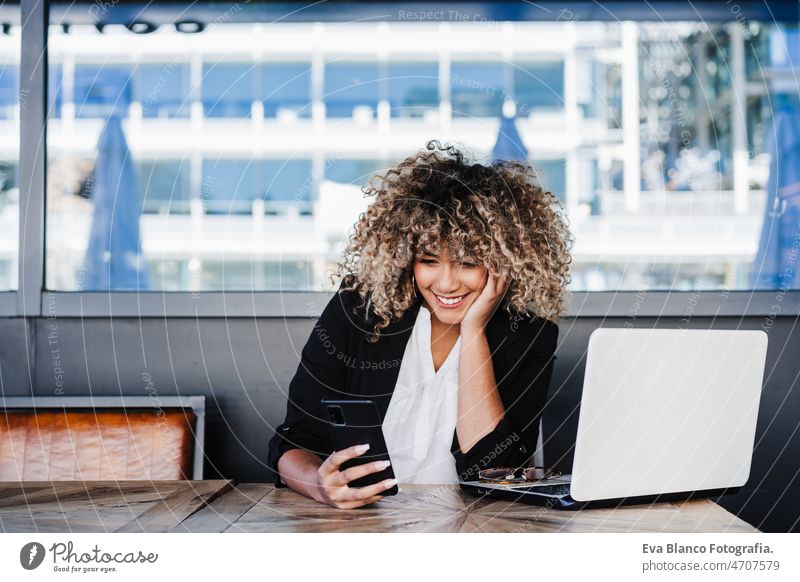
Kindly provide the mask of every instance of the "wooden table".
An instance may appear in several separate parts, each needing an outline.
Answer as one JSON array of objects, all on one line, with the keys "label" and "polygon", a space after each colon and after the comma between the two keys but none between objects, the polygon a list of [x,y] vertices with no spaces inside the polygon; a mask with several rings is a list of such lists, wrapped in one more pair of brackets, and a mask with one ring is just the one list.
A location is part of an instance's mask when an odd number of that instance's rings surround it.
[{"label": "wooden table", "polygon": [[236,484],[231,481],[217,481],[123,482],[44,482],[0,483],[0,532],[166,532],[500,532],[755,532],[759,531],[709,500],[700,500],[571,512],[474,497],[451,485],[403,485],[400,494],[356,510],[338,510],[315,502],[287,489],[277,489],[271,484]]}]

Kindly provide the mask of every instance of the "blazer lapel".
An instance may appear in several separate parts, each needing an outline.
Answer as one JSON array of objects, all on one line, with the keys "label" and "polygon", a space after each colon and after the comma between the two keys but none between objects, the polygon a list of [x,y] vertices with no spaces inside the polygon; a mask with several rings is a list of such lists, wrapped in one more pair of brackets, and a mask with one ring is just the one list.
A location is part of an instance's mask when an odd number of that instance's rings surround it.
[{"label": "blazer lapel", "polygon": [[493,354],[500,350],[504,350],[514,335],[511,328],[512,322],[505,311],[498,307],[486,325],[486,334],[490,349]]},{"label": "blazer lapel", "polygon": [[[366,342],[366,335],[362,341],[362,348],[358,364],[360,368],[358,371],[359,379],[356,383],[359,396],[374,400],[378,406],[381,422],[385,416],[399,375],[400,366],[422,302],[418,301],[413,307],[408,309],[400,319],[393,322],[384,329],[378,342],[374,343]],[[515,336],[510,327],[511,323],[505,311],[498,309],[487,324],[486,333],[496,373],[500,373],[500,368],[506,364],[502,356],[507,346]]]},{"label": "blazer lapel", "polygon": [[401,318],[391,323],[382,332],[379,340],[374,343],[367,342],[365,337],[362,343],[363,348],[362,352],[360,381],[358,382],[360,395],[364,397],[368,397],[376,402],[381,420],[385,417],[398,377],[400,368],[406,347],[409,340],[421,305],[419,301],[406,311]]}]

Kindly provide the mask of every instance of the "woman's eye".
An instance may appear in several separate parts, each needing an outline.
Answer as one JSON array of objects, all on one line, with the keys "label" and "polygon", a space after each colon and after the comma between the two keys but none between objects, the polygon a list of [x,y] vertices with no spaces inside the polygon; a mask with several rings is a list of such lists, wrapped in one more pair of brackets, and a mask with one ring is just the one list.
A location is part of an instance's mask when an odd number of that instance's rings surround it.
[{"label": "woman's eye", "polygon": [[419,259],[419,262],[423,264],[429,264],[427,265],[435,264],[436,262],[436,260],[432,259]]},{"label": "woman's eye", "polygon": [[466,268],[475,268],[478,266],[477,263],[476,263],[464,262],[466,263],[462,263],[462,266]]}]

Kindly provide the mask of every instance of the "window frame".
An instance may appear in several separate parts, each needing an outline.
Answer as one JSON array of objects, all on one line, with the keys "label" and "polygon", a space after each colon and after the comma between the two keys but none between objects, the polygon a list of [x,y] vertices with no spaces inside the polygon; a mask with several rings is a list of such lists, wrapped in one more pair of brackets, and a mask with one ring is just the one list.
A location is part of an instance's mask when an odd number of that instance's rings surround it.
[{"label": "window frame", "polygon": [[[20,0],[22,35],[19,90],[26,99],[20,113],[19,200],[19,247],[18,290],[0,292],[0,316],[45,317],[292,317],[305,318],[318,316],[331,297],[331,292],[304,291],[200,292],[123,292],[66,292],[45,290],[45,253],[47,154],[48,54],[49,4],[38,0]],[[727,291],[718,289],[707,291],[609,291],[572,293],[568,317],[636,318],[641,317],[774,317],[800,315],[800,290],[779,289],[760,291],[747,290]]]}]

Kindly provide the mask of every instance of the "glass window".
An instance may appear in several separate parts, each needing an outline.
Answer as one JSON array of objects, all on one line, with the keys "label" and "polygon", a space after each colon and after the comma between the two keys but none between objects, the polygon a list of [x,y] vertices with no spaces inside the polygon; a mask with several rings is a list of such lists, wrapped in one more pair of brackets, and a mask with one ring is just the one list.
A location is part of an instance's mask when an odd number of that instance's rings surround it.
[{"label": "glass window", "polygon": [[[605,92],[605,98],[603,99],[602,95],[595,95],[593,102],[597,104],[595,111],[599,108],[601,112],[605,112],[606,123],[609,129],[619,129],[622,125],[622,66],[618,63],[611,63],[606,66],[603,77]],[[602,102],[598,103],[601,98]]]},{"label": "glass window", "polygon": [[188,64],[167,63],[165,64],[150,64],[142,65],[137,68],[134,87],[134,99],[141,104],[143,118],[172,118],[189,117],[190,111],[190,104],[187,99],[189,92],[189,68]]},{"label": "glass window", "polygon": [[150,286],[150,290],[157,291],[184,291],[188,289],[196,289],[192,284],[192,271],[189,267],[190,261],[169,259],[170,258],[160,258],[156,260],[148,260],[147,266],[148,270]]},{"label": "glass window", "polygon": [[242,160],[218,159],[216,160],[203,160],[202,169],[202,193],[204,205],[208,213],[217,214],[224,214],[247,213],[251,212],[253,199],[263,198],[263,189],[259,186],[258,175],[258,163],[253,160]]},{"label": "glass window", "polygon": [[[515,32],[527,39],[524,54],[477,54],[474,47],[501,46],[503,29],[450,22],[457,36],[468,30],[475,44],[444,44],[439,54],[419,63],[395,50],[340,59],[318,45],[297,40],[276,60],[273,52],[252,51],[264,38],[264,23],[216,21],[191,37],[162,22],[156,34],[144,38],[119,26],[50,28],[46,274],[48,288],[69,291],[84,289],[90,273],[114,263],[150,279],[142,289],[207,290],[238,287],[319,289],[364,201],[359,188],[391,161],[410,156],[433,137],[459,145],[479,159],[490,156],[505,99],[517,102],[517,128],[544,185],[564,203],[576,238],[573,289],[749,288],[770,212],[776,208],[773,164],[795,168],[787,152],[775,151],[777,114],[786,112],[782,129],[793,127],[800,109],[793,77],[799,52],[797,25],[680,22],[636,24],[638,45],[625,46],[619,23],[580,22],[514,23]],[[0,289],[16,285],[18,129],[18,37],[13,26],[10,35],[0,35],[0,118],[0,141]],[[404,47],[428,38],[434,46],[440,23],[396,23],[385,29],[389,47]],[[580,44],[557,54],[538,31],[574,27]],[[325,24],[273,22],[269,29],[287,40]],[[745,43],[746,80],[738,79],[731,60],[736,42]],[[624,103],[623,80],[638,80],[638,104]],[[308,124],[315,99],[324,103],[328,122]],[[566,63],[575,61],[576,90],[566,92]],[[321,86],[312,85],[311,62],[325,62]],[[452,104],[453,124],[437,115],[442,99]],[[363,123],[376,118],[379,105],[390,108],[386,124]],[[745,119],[736,119],[734,96],[744,96]],[[640,112],[632,127],[624,127],[623,110]],[[97,239],[104,232],[127,232],[124,240]],[[140,17],[161,19],[142,3]],[[126,279],[108,283],[111,289],[127,288]],[[266,124],[248,120],[263,109]],[[189,123],[189,110],[205,112]]]},{"label": "glass window", "polygon": [[345,184],[364,185],[374,173],[386,166],[378,160],[340,159],[330,159],[326,161],[325,172],[325,178],[331,181]]},{"label": "glass window", "polygon": [[19,101],[19,67],[11,65],[7,65],[0,68],[0,119],[15,119],[15,108]]},{"label": "glass window", "polygon": [[390,63],[388,67],[388,97],[392,117],[422,117],[426,111],[439,109],[438,63]]},{"label": "glass window", "polygon": [[63,78],[61,68],[58,63],[51,63],[48,73],[48,85],[49,89],[48,102],[48,118],[59,118],[62,116],[63,88],[62,84]]},{"label": "glass window", "polygon": [[566,173],[564,160],[537,160],[533,162],[537,172],[537,176],[545,189],[551,192],[564,203],[566,196]]},{"label": "glass window", "polygon": [[206,63],[203,67],[202,90],[203,109],[206,117],[215,118],[246,118],[251,116],[252,103],[257,92],[256,87],[257,68],[254,64]]},{"label": "glass window", "polygon": [[113,114],[123,117],[127,117],[131,98],[131,84],[132,70],[128,67],[117,65],[76,65],[73,84],[75,109],[77,118],[105,118]]},{"label": "glass window", "polygon": [[517,107],[517,114],[524,117],[537,110],[544,109],[563,109],[564,101],[564,61],[552,62],[516,63],[514,70],[514,97]]},{"label": "glass window", "polygon": [[[15,290],[18,286],[19,190],[17,178],[19,155],[20,70],[19,66],[20,40],[20,26],[12,25],[0,35],[0,290]],[[7,13],[16,12],[13,16],[18,20],[19,6],[7,8]]]},{"label": "glass window", "polygon": [[326,116],[331,117],[352,117],[363,113],[367,116],[372,117],[376,114],[380,91],[379,78],[378,72],[379,68],[377,62],[367,63],[352,63],[330,62],[325,67],[324,99],[326,107]]},{"label": "glass window", "polygon": [[313,190],[312,169],[311,160],[263,160],[259,164],[261,174],[260,179],[263,186],[262,190],[268,213],[279,213],[292,205],[304,213],[309,213],[311,209],[311,202]]},{"label": "glass window", "polygon": [[18,188],[17,177],[17,168],[15,162],[5,161],[0,163],[0,191],[6,197],[15,195],[12,193]]},{"label": "glass window", "polygon": [[298,117],[307,118],[311,116],[310,95],[311,76],[310,63],[306,62],[299,63],[270,63],[263,65],[261,70],[262,80],[261,94],[264,105],[264,117],[277,117],[282,114],[291,114]]},{"label": "glass window", "polygon": [[453,117],[497,117],[501,115],[504,98],[508,93],[505,80],[505,65],[499,60],[491,63],[475,62],[453,62],[451,70],[451,84]]},{"label": "glass window", "polygon": [[190,190],[189,185],[189,166],[185,160],[157,160],[155,161],[145,161],[140,164],[140,172],[143,197],[143,212],[148,213],[185,213],[189,211]]},{"label": "glass window", "polygon": [[207,261],[202,264],[202,279],[209,289],[223,289],[227,291],[247,291],[266,288],[280,290],[292,290],[309,287],[313,281],[311,263],[303,261],[252,261],[246,262],[233,260]]},{"label": "glass window", "polygon": [[[17,157],[14,152],[8,152],[0,156],[0,290],[17,289],[17,262],[19,205],[19,191],[17,179]],[[0,126],[8,122],[2,119]]]},{"label": "glass window", "polygon": [[202,189],[204,205],[208,213],[251,213],[253,200],[264,200],[268,210],[274,213],[293,205],[305,211],[309,211],[312,194],[311,183],[311,160],[236,160],[220,159],[218,160],[204,160],[202,167]]}]

